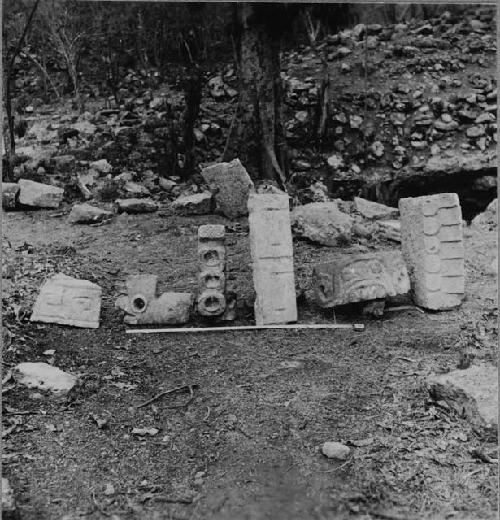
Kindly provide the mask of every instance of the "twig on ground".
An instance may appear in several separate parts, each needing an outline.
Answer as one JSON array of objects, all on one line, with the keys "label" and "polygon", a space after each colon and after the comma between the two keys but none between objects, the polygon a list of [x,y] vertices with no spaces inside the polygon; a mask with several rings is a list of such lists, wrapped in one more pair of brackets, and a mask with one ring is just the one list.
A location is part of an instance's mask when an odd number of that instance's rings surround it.
[{"label": "twig on ground", "polygon": [[161,392],[150,399],[136,406],[136,408],[141,408],[146,406],[160,399],[165,396],[181,390],[188,389],[191,396],[189,400],[184,406],[188,404],[193,398],[193,388],[198,387],[197,383],[192,385],[184,385],[171,389]]},{"label": "twig on ground", "polygon": [[342,469],[354,460],[352,459],[350,459],[348,460],[339,466],[329,470],[319,472],[322,473],[331,473],[338,470]]},{"label": "twig on ground", "polygon": [[207,412],[204,418],[203,417],[203,421],[206,421],[209,417],[211,412],[211,408],[209,407],[207,407]]}]

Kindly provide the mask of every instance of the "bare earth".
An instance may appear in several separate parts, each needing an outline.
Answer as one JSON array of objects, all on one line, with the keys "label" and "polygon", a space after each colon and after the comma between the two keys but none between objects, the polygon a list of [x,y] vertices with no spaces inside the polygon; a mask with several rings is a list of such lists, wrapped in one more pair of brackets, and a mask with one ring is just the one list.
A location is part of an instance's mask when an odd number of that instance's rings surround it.
[{"label": "bare earth", "polygon": [[[466,421],[429,402],[423,382],[428,374],[456,368],[462,346],[475,347],[478,360],[496,365],[497,318],[496,277],[489,267],[496,253],[496,230],[466,228],[467,300],[459,310],[429,315],[413,310],[388,312],[382,321],[366,321],[366,331],[286,331],[211,333],[203,335],[128,335],[114,303],[129,273],[158,273],[163,289],[196,291],[196,229],[202,222],[227,224],[229,259],[229,284],[241,297],[251,296],[247,219],[232,223],[220,217],[172,217],[167,210],[153,216],[118,216],[111,224],[98,227],[71,226],[59,212],[3,213],[4,262],[15,266],[14,284],[3,286],[4,323],[12,333],[12,345],[3,349],[4,375],[19,361],[52,361],[56,367],[80,375],[83,383],[62,401],[5,382],[3,398],[3,472],[16,492],[20,518],[25,519],[246,519],[492,519],[497,517],[497,465],[483,462],[470,453],[475,448],[495,459],[496,444],[483,439]],[[92,330],[30,323],[27,319],[41,283],[55,271],[100,283],[104,295],[100,329]],[[302,242],[294,242],[297,284],[307,292],[313,263],[355,248],[321,248]],[[359,441],[345,463],[326,459],[317,447],[326,441]],[[299,306],[299,322],[333,322],[333,317],[302,301]],[[192,401],[188,392],[178,391],[142,408],[135,407],[158,393],[184,384],[195,385]],[[132,428],[158,428],[158,435],[143,437],[132,435]],[[358,315],[336,315],[337,322],[363,322]],[[373,245],[374,250],[396,248],[388,242]],[[252,324],[251,314],[236,324]],[[107,420],[104,428],[98,428],[97,419]],[[43,353],[54,348],[54,356]]]}]

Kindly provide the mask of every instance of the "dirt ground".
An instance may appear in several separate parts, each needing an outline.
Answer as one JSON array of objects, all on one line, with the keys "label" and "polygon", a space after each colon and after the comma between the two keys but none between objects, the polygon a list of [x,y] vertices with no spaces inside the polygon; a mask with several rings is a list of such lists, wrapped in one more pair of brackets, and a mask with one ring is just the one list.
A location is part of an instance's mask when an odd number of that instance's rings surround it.
[{"label": "dirt ground", "polygon": [[[455,369],[462,346],[475,347],[478,359],[496,364],[497,319],[496,278],[489,266],[496,253],[496,230],[466,228],[467,299],[459,310],[430,315],[414,310],[388,312],[381,321],[365,320],[356,315],[336,314],[337,322],[365,322],[366,331],[329,330],[129,335],[114,302],[129,273],[158,273],[164,289],[196,290],[196,227],[202,223],[226,223],[228,236],[229,282],[241,298],[251,296],[247,219],[232,223],[220,217],[176,217],[164,211],[152,216],[118,216],[111,224],[94,227],[67,224],[65,211],[3,213],[3,261],[16,267],[13,283],[3,287],[4,321],[12,333],[12,344],[3,350],[3,374],[20,361],[52,361],[55,366],[81,376],[82,384],[61,401],[6,382],[3,397],[3,472],[15,490],[21,519],[35,519],[277,519],[492,519],[497,517],[497,466],[480,461],[470,453],[475,447],[495,458],[496,443],[486,440],[470,424],[428,401],[424,382],[427,374]],[[104,288],[100,329],[93,330],[29,323],[29,314],[41,282],[56,271],[97,282]],[[297,283],[307,293],[312,264],[346,251],[364,250],[356,245],[341,250],[294,242]],[[351,444],[351,454],[345,463],[325,459],[318,447],[329,439]],[[299,307],[299,322],[333,322],[333,318],[303,301]],[[150,405],[136,407],[159,392],[183,385],[193,385],[193,395],[182,391],[167,395]],[[132,434],[132,428],[158,428],[155,436],[140,437]],[[372,245],[375,250],[395,248],[388,243]],[[239,319],[236,324],[252,324],[251,315]]]}]

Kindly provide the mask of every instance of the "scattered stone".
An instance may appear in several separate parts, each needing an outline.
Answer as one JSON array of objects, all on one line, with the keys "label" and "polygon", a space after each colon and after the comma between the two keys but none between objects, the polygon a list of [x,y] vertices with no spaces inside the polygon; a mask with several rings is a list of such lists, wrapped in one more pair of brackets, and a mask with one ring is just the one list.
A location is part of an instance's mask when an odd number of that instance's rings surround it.
[{"label": "scattered stone", "polygon": [[217,210],[230,219],[234,219],[242,215],[246,215],[248,211],[247,206],[250,190],[254,188],[254,184],[239,159],[235,159],[227,163],[218,163],[207,167],[202,170],[201,175],[214,194]]},{"label": "scattered stone", "polygon": [[126,194],[131,196],[131,198],[138,197],[138,198],[143,197],[147,197],[151,195],[149,189],[141,184],[131,181],[127,181],[122,189],[126,192]]},{"label": "scattered stone", "polygon": [[182,215],[204,215],[212,213],[212,203],[213,197],[211,192],[203,192],[201,193],[197,193],[190,195],[181,196],[172,203],[172,206],[176,213]]},{"label": "scattered stone", "polygon": [[2,182],[2,207],[4,210],[11,209],[15,209],[17,202],[17,196],[19,192],[19,187],[18,183],[14,183]]},{"label": "scattered stone", "polygon": [[22,178],[19,182],[19,203],[25,206],[40,208],[58,208],[63,198],[64,190],[54,186],[40,183]]},{"label": "scattered stone", "polygon": [[350,448],[347,446],[339,442],[329,441],[330,442],[325,442],[322,446],[321,451],[328,459],[346,460],[350,453]]},{"label": "scattered stone", "polygon": [[248,200],[250,236],[250,248],[252,263],[254,288],[256,295],[254,307],[256,325],[263,325],[288,323],[297,321],[297,314],[293,258],[293,249],[289,210],[289,197],[285,194],[258,194],[252,193]]},{"label": "scattered stone", "polygon": [[111,172],[112,171],[112,167],[110,163],[105,159],[101,159],[90,163],[90,168],[100,173],[101,174],[107,174]]},{"label": "scattered stone", "polygon": [[175,181],[166,178],[160,177],[159,180],[159,186],[166,191],[170,192],[171,191],[178,185]]},{"label": "scattered stone", "polygon": [[479,125],[470,127],[466,130],[466,134],[468,138],[472,139],[476,139],[485,135],[485,129],[483,125]]},{"label": "scattered stone", "polygon": [[352,233],[353,219],[348,215],[340,211],[336,202],[321,202],[308,204],[294,208],[291,215],[292,228],[296,236],[308,239],[319,244],[329,246],[336,246],[348,243],[351,239]]},{"label": "scattered stone", "polygon": [[403,254],[408,267],[414,300],[417,305],[434,310],[444,310],[459,306],[464,298],[465,284],[464,255],[461,210],[457,194],[451,193],[411,198],[403,198],[399,200],[399,208],[401,216],[402,242]]},{"label": "scattered stone", "polygon": [[49,278],[42,287],[35,303],[31,318],[31,322],[55,323],[85,328],[98,328],[101,306],[102,289],[98,285],[86,280],[81,280],[60,273]]},{"label": "scattered stone", "polygon": [[455,370],[444,374],[432,375],[428,377],[427,384],[430,395],[437,401],[443,401],[461,416],[465,416],[474,426],[486,429],[496,440],[498,433],[498,370],[495,366],[473,365],[463,370]]},{"label": "scattered stone", "polygon": [[367,301],[405,294],[410,291],[410,283],[405,263],[401,255],[395,252],[389,253],[374,253],[357,255],[343,255],[335,261],[315,266],[313,270],[313,285],[316,302],[322,307],[332,307],[357,302]]},{"label": "scattered stone", "polygon": [[130,214],[149,213],[154,212],[158,210],[158,204],[151,199],[147,198],[138,199],[140,198],[131,198],[129,199],[117,199],[116,201],[117,207],[119,212],[124,212]]},{"label": "scattered stone", "polygon": [[224,242],[225,238],[225,229],[223,225],[203,225],[198,228],[198,254],[199,264],[197,309],[199,314],[203,316],[219,316],[224,313],[226,307],[225,290],[225,281],[226,251]]},{"label": "scattered stone", "polygon": [[375,220],[380,219],[385,219],[399,215],[399,210],[379,203],[370,201],[359,197],[355,197],[354,202],[356,210],[363,216],[366,218]]},{"label": "scattered stone", "polygon": [[187,323],[189,320],[194,300],[192,293],[179,293],[167,292],[163,293],[159,296],[156,295],[158,279],[156,275],[136,275],[128,278],[126,282],[127,286],[127,296],[118,298],[115,304],[116,307],[120,308],[126,312],[124,319],[125,324],[136,325],[150,324],[163,325],[181,325]]},{"label": "scattered stone", "polygon": [[224,98],[225,94],[225,85],[223,80],[221,76],[215,76],[208,81],[208,88],[211,96],[215,99],[219,99]]},{"label": "scattered stone", "polygon": [[62,395],[67,393],[74,387],[77,382],[77,377],[49,364],[40,362],[36,363],[25,362],[19,364],[13,368],[12,373],[13,378],[19,383],[30,388],[36,388],[42,390],[48,390],[57,395]]},{"label": "scattered stone", "polygon": [[330,156],[327,160],[328,165],[335,170],[336,170],[344,166],[344,163],[342,157],[338,155],[334,154],[335,155]]},{"label": "scattered stone", "polygon": [[85,224],[98,223],[112,218],[113,214],[112,212],[96,207],[92,206],[89,204],[78,204],[73,207],[68,217],[68,221],[74,224],[78,223],[81,224]]},{"label": "scattered stone", "polygon": [[159,433],[159,429],[153,427],[151,428],[133,428],[132,432],[132,435],[135,435],[143,437],[146,436],[154,436],[158,434]]},{"label": "scattered stone", "polygon": [[14,520],[16,517],[16,504],[13,490],[9,482],[6,478],[2,477],[1,484],[1,498],[2,510],[1,517],[5,520]]}]

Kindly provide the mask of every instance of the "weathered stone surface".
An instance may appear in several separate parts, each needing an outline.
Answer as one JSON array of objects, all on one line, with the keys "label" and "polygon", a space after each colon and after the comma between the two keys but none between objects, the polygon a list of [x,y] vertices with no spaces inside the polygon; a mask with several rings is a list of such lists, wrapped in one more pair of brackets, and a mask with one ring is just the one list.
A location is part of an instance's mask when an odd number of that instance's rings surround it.
[{"label": "weathered stone surface", "polygon": [[232,161],[227,163],[220,163],[206,167],[202,170],[201,175],[214,194],[216,203],[216,209],[229,218],[233,219],[248,213],[247,204],[250,191],[254,185],[246,170],[237,158]]},{"label": "weathered stone surface", "polygon": [[78,204],[73,207],[68,217],[68,221],[72,223],[80,223],[84,224],[101,222],[108,219],[112,218],[113,214],[112,212],[87,204]]},{"label": "weathered stone surface", "polygon": [[456,370],[443,374],[433,375],[427,378],[428,391],[435,400],[444,401],[459,414],[466,417],[474,425],[491,431],[496,438],[498,430],[498,370],[495,366],[473,365],[464,370]]},{"label": "weathered stone surface", "polygon": [[225,230],[223,225],[203,225],[198,228],[198,255],[199,263],[198,286],[198,296],[197,305],[198,313],[204,316],[219,316],[223,314],[226,308],[225,289],[225,262],[226,254],[224,241],[225,235]]},{"label": "weathered stone surface", "polygon": [[157,297],[156,294],[158,277],[155,275],[135,275],[128,278],[126,282],[127,288],[127,295],[117,299],[115,306],[127,312],[124,319],[125,324],[138,325],[146,324],[167,325],[186,324],[189,320],[194,300],[194,296],[190,293],[182,293],[166,292]]},{"label": "weathered stone surface", "polygon": [[459,306],[464,298],[465,283],[464,255],[461,210],[457,194],[445,193],[435,195],[400,199],[399,206],[401,217],[401,233],[403,254],[408,268],[414,300],[417,305],[434,310],[444,310]]},{"label": "weathered stone surface", "polygon": [[106,174],[111,172],[112,171],[112,167],[110,163],[105,159],[101,159],[90,163],[89,167],[94,170],[102,174]]},{"label": "weathered stone surface", "polygon": [[472,225],[482,227],[480,226],[495,227],[498,225],[498,199],[496,198],[490,203],[484,212],[476,216],[472,221]]},{"label": "weathered stone surface", "polygon": [[345,304],[384,298],[408,293],[410,289],[410,283],[405,263],[401,255],[394,252],[383,253],[344,255],[336,261],[315,266],[313,270],[313,282],[315,298],[320,307],[332,307]]},{"label": "weathered stone surface", "polygon": [[126,196],[132,198],[136,198],[147,197],[151,195],[150,190],[145,186],[136,182],[130,181],[126,181],[123,189],[126,194]]},{"label": "weathered stone surface", "polygon": [[392,240],[396,242],[401,242],[401,224],[399,220],[381,220],[377,222],[378,230],[379,234],[383,236],[388,239]]},{"label": "weathered stone surface", "polygon": [[31,321],[36,322],[55,323],[85,328],[99,328],[102,290],[99,286],[89,281],[81,280],[62,274],[57,274],[52,277],[42,286],[32,312]]},{"label": "weathered stone surface", "polygon": [[328,441],[323,444],[321,449],[323,454],[329,459],[346,460],[350,453],[350,447],[346,446],[339,442],[332,441]]},{"label": "weathered stone surface", "polygon": [[132,198],[128,199],[117,199],[116,201],[117,207],[119,212],[123,212],[131,214],[145,213],[149,213],[154,212],[158,210],[158,204],[151,199],[145,198],[141,199],[137,198]]},{"label": "weathered stone surface", "polygon": [[150,324],[159,324],[169,325],[184,324],[189,321],[191,310],[193,306],[194,298],[193,294],[189,293],[181,293],[168,292],[160,294],[160,296],[150,301],[144,312],[125,316],[124,322],[131,325]]},{"label": "weathered stone surface", "polygon": [[256,298],[254,307],[256,324],[261,325],[287,323],[297,321],[297,314],[293,260],[293,248],[289,212],[289,197],[285,194],[251,194],[248,201],[250,236],[250,245],[252,262],[254,287],[256,294]]},{"label": "weathered stone surface", "polygon": [[321,245],[332,246],[342,245],[351,240],[352,234],[353,219],[348,215],[340,211],[336,202],[309,203],[308,204],[294,208],[291,214],[291,219],[292,227],[296,236],[308,239]]},{"label": "weathered stone surface", "polygon": [[211,193],[205,192],[182,196],[175,200],[172,204],[172,206],[176,213],[182,215],[201,215],[210,214],[212,211],[212,201],[213,197]]},{"label": "weathered stone surface", "polygon": [[5,209],[16,209],[16,203],[17,195],[19,191],[19,185],[16,183],[12,183],[2,182],[2,207],[5,211]]},{"label": "weathered stone surface", "polygon": [[2,513],[1,517],[5,520],[13,519],[15,518],[16,506],[14,494],[13,490],[9,482],[6,478],[2,477],[1,484],[1,495]]},{"label": "weathered stone surface", "polygon": [[64,190],[60,188],[50,185],[48,185],[25,179],[21,179],[19,182],[19,203],[27,206],[41,208],[58,208],[63,198]]},{"label": "weathered stone surface", "polygon": [[357,211],[364,217],[368,219],[387,219],[395,217],[399,214],[399,210],[379,203],[370,201],[359,197],[354,197],[354,204]]},{"label": "weathered stone surface", "polygon": [[25,362],[21,363],[14,367],[12,374],[14,378],[17,382],[30,388],[35,388],[43,390],[48,390],[56,394],[61,395],[66,393],[73,388],[77,381],[77,377],[49,364],[40,362],[36,363]]}]

